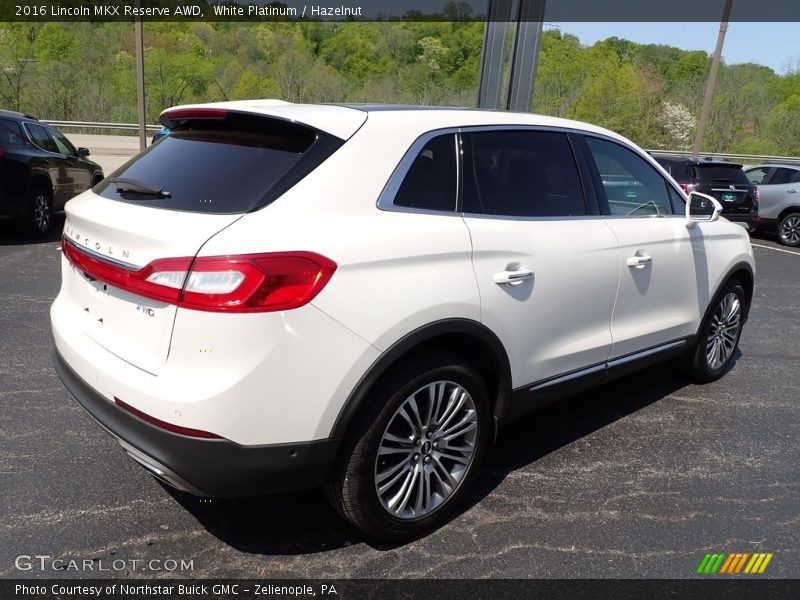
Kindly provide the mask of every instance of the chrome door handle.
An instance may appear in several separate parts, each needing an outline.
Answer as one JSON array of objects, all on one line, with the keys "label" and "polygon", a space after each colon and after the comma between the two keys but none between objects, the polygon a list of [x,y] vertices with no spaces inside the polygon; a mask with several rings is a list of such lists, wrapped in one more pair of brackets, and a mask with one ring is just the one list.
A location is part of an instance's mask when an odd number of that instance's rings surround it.
[{"label": "chrome door handle", "polygon": [[520,285],[523,281],[534,278],[534,271],[527,269],[522,269],[514,271],[502,271],[494,274],[494,283],[501,285],[505,284],[514,285]]},{"label": "chrome door handle", "polygon": [[637,255],[627,259],[627,266],[639,269],[643,268],[652,262],[652,257],[648,255]]},{"label": "chrome door handle", "polygon": [[797,189],[790,189],[786,192],[789,193],[797,193]]}]

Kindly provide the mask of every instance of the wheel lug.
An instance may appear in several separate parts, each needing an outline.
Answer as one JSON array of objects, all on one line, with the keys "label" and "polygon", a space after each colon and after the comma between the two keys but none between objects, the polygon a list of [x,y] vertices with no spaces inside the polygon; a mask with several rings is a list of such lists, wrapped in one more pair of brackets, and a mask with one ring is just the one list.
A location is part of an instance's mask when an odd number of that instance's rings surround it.
[{"label": "wheel lug", "polygon": [[431,462],[431,458],[430,456],[426,456],[424,459],[424,463],[428,464],[429,463]]},{"label": "wheel lug", "polygon": [[432,446],[434,449],[438,449],[439,445],[438,441],[434,441],[432,445]]},{"label": "wheel lug", "polygon": [[419,458],[419,454],[414,454],[412,457],[412,462],[414,463],[418,462]]}]

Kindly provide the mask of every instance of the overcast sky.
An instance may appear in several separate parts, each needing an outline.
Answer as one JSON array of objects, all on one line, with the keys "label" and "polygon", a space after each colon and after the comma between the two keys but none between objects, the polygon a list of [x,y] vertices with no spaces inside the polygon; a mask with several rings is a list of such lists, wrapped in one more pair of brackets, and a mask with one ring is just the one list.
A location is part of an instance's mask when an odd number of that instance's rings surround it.
[{"label": "overcast sky", "polygon": [[[722,55],[726,64],[754,62],[768,66],[780,73],[784,73],[791,64],[796,69],[800,68],[800,22],[770,23],[733,22],[729,24]],[[588,23],[566,22],[562,23],[546,23],[545,28],[557,27],[563,31],[578,36],[582,44],[588,45],[613,36],[641,43],[665,44],[688,50],[700,50],[713,53],[720,23],[606,23],[600,22]]]}]

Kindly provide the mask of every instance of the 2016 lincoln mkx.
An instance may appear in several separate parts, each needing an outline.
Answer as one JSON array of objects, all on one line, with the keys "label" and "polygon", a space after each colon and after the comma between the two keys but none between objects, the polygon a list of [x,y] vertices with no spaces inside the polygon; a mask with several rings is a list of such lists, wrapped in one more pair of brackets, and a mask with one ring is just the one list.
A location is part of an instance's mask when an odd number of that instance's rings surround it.
[{"label": "2016 lincoln mkx", "polygon": [[72,395],[134,458],[164,482],[196,494],[230,496],[322,487],[339,512],[369,536],[389,540],[410,539],[439,526],[456,510],[499,426],[554,399],[595,386],[657,361],[672,360],[695,382],[717,380],[731,366],[753,294],[754,260],[746,231],[721,217],[717,200],[694,192],[687,196],[651,157],[623,137],[588,124],[527,114],[359,105],[300,105],[264,100],[175,107],[161,114],[170,134],[66,206],[61,289],[51,309],[57,371]]}]

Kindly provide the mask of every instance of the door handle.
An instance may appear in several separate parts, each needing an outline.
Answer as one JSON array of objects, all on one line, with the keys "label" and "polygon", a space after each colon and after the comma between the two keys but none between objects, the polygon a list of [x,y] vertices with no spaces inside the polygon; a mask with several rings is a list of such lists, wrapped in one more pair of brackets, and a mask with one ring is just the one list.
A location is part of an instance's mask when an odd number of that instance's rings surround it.
[{"label": "door handle", "polygon": [[629,257],[627,260],[627,266],[639,269],[641,269],[652,262],[652,257],[645,254]]},{"label": "door handle", "polygon": [[789,189],[787,193],[797,193],[797,189]]},{"label": "door handle", "polygon": [[534,272],[531,270],[525,268],[514,271],[502,271],[494,274],[494,283],[501,285],[505,284],[514,285],[519,285],[524,281],[533,278]]}]

